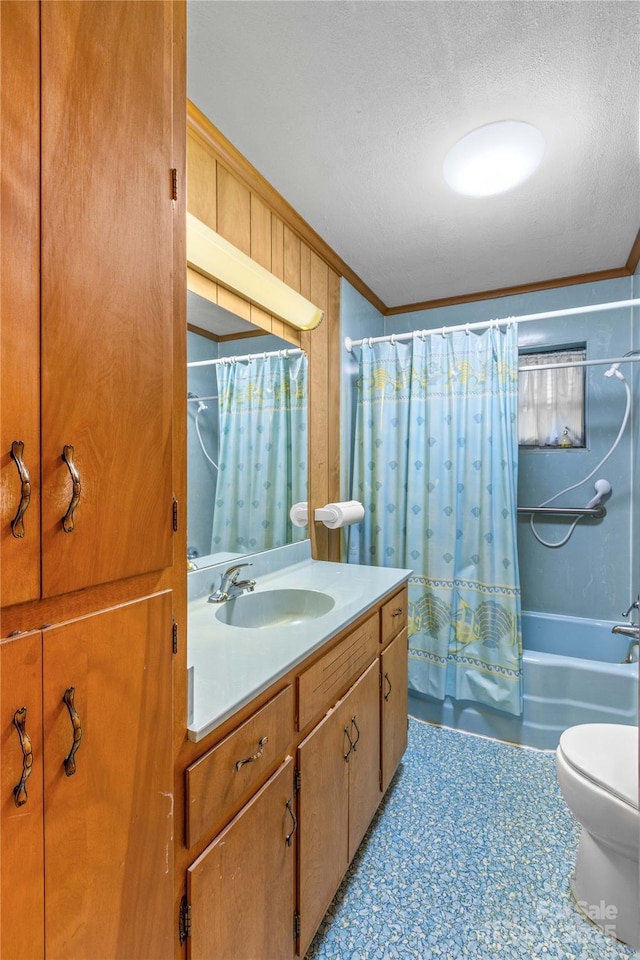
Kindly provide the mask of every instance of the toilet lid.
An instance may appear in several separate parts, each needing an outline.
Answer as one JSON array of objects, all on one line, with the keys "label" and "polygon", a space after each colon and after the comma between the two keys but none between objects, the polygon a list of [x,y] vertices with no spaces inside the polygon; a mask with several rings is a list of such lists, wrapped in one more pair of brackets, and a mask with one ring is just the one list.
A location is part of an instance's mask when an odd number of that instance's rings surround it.
[{"label": "toilet lid", "polygon": [[615,724],[584,724],[569,728],[561,734],[559,747],[568,763],[584,776],[619,799],[638,809],[638,727]]}]

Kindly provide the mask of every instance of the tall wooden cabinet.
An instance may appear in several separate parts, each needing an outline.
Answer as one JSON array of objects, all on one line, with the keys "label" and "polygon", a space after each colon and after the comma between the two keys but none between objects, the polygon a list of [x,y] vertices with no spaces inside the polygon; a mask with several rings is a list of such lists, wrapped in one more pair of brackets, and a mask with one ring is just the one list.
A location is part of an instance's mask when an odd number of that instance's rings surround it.
[{"label": "tall wooden cabinet", "polygon": [[184,330],[184,310],[173,309],[184,227],[184,200],[176,199],[174,170],[184,168],[184,116],[174,105],[184,101],[184,4],[177,1],[6,2],[0,3],[2,83],[0,473],[0,732],[2,788],[0,956],[5,960],[32,957],[167,957],[173,944],[173,618],[181,619],[183,564],[174,566],[174,329]]}]

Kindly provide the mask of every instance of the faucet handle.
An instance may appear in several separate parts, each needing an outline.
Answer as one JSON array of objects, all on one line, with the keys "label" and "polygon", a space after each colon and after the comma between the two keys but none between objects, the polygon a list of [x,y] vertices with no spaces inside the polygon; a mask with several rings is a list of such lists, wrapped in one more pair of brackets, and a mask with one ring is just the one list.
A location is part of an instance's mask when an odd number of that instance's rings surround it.
[{"label": "faucet handle", "polygon": [[636,598],[636,600],[632,602],[628,609],[621,615],[627,618],[633,609],[640,609],[639,604],[640,598]]},{"label": "faucet handle", "polygon": [[251,562],[237,564],[229,568],[224,572],[223,577],[231,583],[235,583],[239,575],[240,570],[245,567],[254,565]]}]

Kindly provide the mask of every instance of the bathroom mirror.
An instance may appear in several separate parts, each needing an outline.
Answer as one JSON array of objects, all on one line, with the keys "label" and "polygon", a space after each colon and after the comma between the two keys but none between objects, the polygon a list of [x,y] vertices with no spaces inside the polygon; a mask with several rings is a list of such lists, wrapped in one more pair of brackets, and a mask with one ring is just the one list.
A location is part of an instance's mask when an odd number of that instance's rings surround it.
[{"label": "bathroom mirror", "polygon": [[187,462],[188,500],[187,536],[189,561],[198,568],[305,539],[308,528],[294,527],[289,518],[291,504],[307,499],[307,358],[298,348],[188,290]]}]

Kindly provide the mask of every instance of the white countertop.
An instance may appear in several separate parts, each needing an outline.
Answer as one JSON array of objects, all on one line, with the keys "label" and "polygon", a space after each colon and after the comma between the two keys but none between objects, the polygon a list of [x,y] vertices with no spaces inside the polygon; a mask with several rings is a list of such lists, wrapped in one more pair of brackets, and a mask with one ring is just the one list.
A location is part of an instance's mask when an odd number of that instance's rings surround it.
[{"label": "white countertop", "polygon": [[311,560],[307,542],[248,557],[238,558],[238,562],[252,562],[253,569],[242,572],[256,580],[255,595],[263,591],[283,588],[313,590],[329,594],[336,602],[331,610],[316,619],[290,625],[252,629],[226,625],[215,617],[220,605],[206,602],[212,586],[218,587],[220,573],[229,566],[229,562],[189,574],[188,662],[191,672],[188,735],[192,741],[200,741],[226,719],[365,612],[370,606],[402,584],[411,575],[409,570],[317,561]]}]

